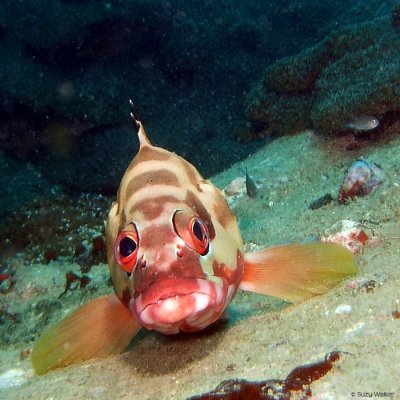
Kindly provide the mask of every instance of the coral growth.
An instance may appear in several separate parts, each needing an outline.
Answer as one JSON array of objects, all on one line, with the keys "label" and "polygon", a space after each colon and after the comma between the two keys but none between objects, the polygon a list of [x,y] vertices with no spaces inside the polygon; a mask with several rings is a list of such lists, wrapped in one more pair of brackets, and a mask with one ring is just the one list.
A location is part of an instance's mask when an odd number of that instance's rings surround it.
[{"label": "coral growth", "polygon": [[358,254],[362,248],[370,244],[371,239],[371,245],[373,245],[375,241],[375,237],[370,239],[363,229],[360,228],[360,224],[354,221],[348,220],[342,220],[337,223],[330,228],[325,233],[321,238],[321,241],[324,242],[336,243],[341,245],[346,248],[354,254]]},{"label": "coral growth", "polygon": [[400,45],[400,35],[392,27],[387,16],[370,21],[341,27],[314,46],[296,55],[279,60],[267,67],[261,81],[248,96],[246,102],[246,114],[248,119],[268,124],[267,132],[290,133],[309,128],[331,133],[338,133],[346,130],[347,121],[363,115],[376,115],[381,125],[374,131],[375,135],[390,129],[400,118],[400,59],[398,50]]},{"label": "coral growth", "polygon": [[104,196],[84,194],[75,199],[63,195],[46,199],[37,199],[31,204],[20,209],[18,213],[12,214],[6,219],[0,233],[0,243],[3,250],[0,255],[3,260],[10,258],[19,252],[24,256],[27,263],[35,262],[48,262],[63,257],[80,264],[83,271],[88,271],[92,265],[102,262],[106,262],[105,246],[103,235],[105,217],[110,205],[110,200]]},{"label": "coral growth", "polygon": [[392,26],[396,29],[398,29],[400,26],[400,2],[398,2],[395,6],[392,13]]}]

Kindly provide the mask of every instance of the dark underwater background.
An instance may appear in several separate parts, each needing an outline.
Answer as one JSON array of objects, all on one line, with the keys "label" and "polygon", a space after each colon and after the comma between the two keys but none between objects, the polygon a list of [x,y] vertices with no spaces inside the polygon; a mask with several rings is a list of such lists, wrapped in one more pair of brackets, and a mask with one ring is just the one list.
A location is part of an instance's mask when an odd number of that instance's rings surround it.
[{"label": "dark underwater background", "polygon": [[[178,153],[196,165],[204,176],[209,177],[257,150],[272,135],[299,128],[296,115],[300,112],[297,104],[274,101],[275,107],[269,114],[284,114],[285,127],[279,125],[265,134],[270,123],[246,110],[246,98],[262,77],[266,67],[281,58],[297,54],[318,44],[332,32],[351,24],[361,25],[390,17],[395,1],[338,1],[290,0],[254,1],[138,1],[56,0],[48,2],[29,0],[15,1],[5,0],[0,3],[0,165],[0,216],[1,220],[41,196],[48,197],[55,193],[77,194],[87,192],[114,196],[124,170],[135,154],[138,144],[130,117],[129,99],[134,100],[136,113],[143,122],[153,143]],[[290,97],[307,92],[307,88],[300,87],[290,91]],[[310,59],[306,68],[312,70],[322,60]],[[301,82],[302,77],[294,70],[292,78]]]}]

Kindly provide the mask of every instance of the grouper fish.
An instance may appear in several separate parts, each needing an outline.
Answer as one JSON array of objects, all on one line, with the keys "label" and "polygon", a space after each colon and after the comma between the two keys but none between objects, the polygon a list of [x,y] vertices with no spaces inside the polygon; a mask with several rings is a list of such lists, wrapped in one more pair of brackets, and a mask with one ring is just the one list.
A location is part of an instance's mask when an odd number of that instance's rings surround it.
[{"label": "grouper fish", "polygon": [[53,369],[89,359],[122,352],[141,328],[158,331],[167,335],[202,330],[220,318],[239,289],[277,297],[296,304],[314,295],[322,294],[346,277],[357,273],[357,267],[352,254],[339,244],[317,242],[276,246],[245,254],[242,239],[235,216],[230,209],[223,193],[209,181],[204,179],[193,165],[177,155],[151,144],[141,123],[134,118],[138,131],[140,149],[128,167],[121,181],[116,200],[112,205],[106,223],[106,235],[108,262],[115,293],[98,298],[83,306],[43,333],[33,346],[32,365],[38,375]]}]

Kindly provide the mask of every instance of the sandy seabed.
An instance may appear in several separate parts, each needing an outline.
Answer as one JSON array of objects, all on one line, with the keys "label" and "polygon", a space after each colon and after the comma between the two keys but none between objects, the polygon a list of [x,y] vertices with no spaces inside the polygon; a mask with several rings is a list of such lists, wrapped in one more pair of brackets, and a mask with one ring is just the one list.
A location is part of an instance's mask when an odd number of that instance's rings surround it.
[{"label": "sandy seabed", "polygon": [[[261,247],[296,241],[301,242],[321,236],[339,221],[349,219],[358,223],[369,237],[375,237],[374,246],[367,244],[356,257],[360,270],[358,277],[350,278],[327,293],[295,306],[254,294],[239,292],[230,307],[230,320],[219,322],[203,332],[168,337],[152,332],[141,332],[123,354],[54,371],[40,377],[34,376],[28,357],[21,357],[21,351],[27,350],[27,343],[0,349],[0,399],[139,399],[143,400],[166,399],[182,399],[211,390],[225,379],[243,378],[251,380],[284,379],[295,366],[322,360],[325,354],[335,350],[343,352],[342,357],[328,374],[311,384],[313,399],[344,399],[378,397],[375,392],[386,392],[385,398],[400,399],[400,320],[392,314],[400,305],[400,137],[378,147],[366,149],[361,154],[341,153],[311,132],[305,132],[294,136],[278,138],[245,161],[234,165],[228,170],[211,179],[221,189],[242,174],[245,166],[260,186],[257,199],[240,196],[232,202],[245,242]],[[381,166],[386,172],[385,182],[372,194],[343,205],[333,202],[316,210],[308,210],[308,204],[326,193],[336,196],[346,170],[359,154]],[[47,298],[58,297],[63,274],[74,266],[55,263],[51,266],[31,265],[18,272],[17,285],[39,285],[49,281]],[[107,274],[107,265],[97,267],[98,274]],[[67,303],[66,310],[77,306]]]}]

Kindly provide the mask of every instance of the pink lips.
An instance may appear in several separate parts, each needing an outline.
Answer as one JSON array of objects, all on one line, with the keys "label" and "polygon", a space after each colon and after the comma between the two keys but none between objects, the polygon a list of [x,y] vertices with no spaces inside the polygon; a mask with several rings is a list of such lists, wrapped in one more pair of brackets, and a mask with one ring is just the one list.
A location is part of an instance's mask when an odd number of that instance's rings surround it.
[{"label": "pink lips", "polygon": [[227,288],[225,284],[221,287],[214,282],[203,279],[191,278],[166,278],[152,285],[135,299],[132,299],[130,306],[131,310],[142,325],[148,329],[154,329],[163,333],[169,334],[176,333],[180,330],[185,331],[193,331],[201,329],[216,320],[223,311]]}]

